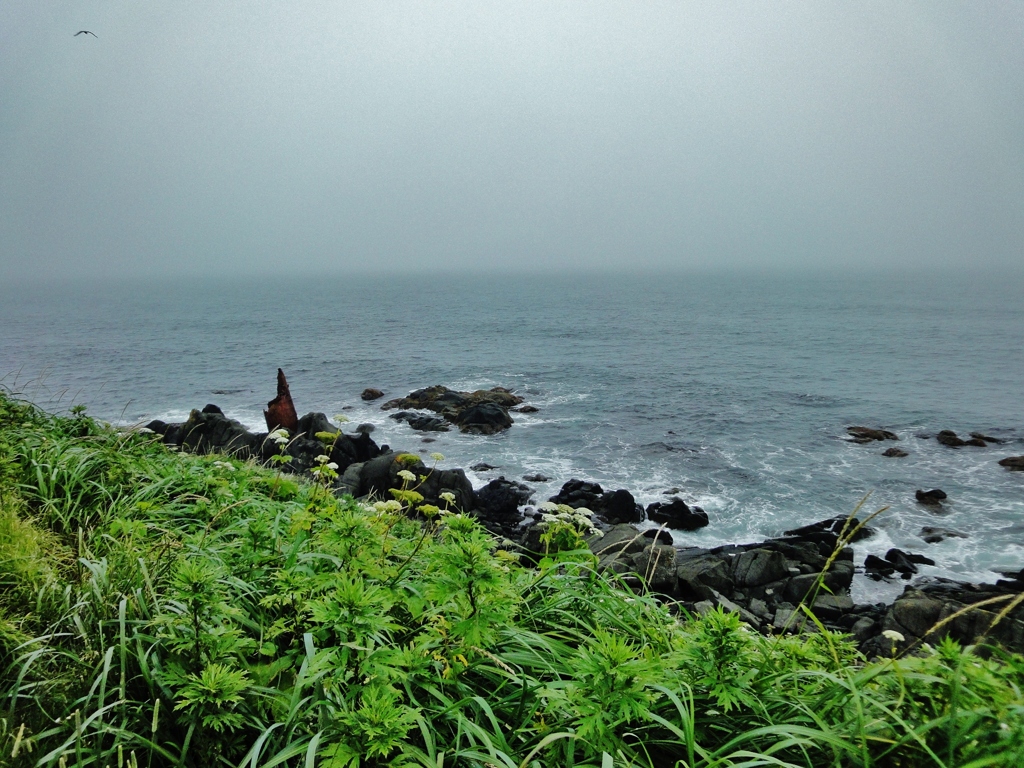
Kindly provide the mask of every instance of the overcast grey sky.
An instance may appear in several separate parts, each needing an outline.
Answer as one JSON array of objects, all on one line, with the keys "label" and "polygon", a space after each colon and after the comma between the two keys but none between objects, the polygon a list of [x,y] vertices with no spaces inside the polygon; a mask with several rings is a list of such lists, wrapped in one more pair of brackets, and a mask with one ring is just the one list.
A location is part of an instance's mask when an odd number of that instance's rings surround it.
[{"label": "overcast grey sky", "polygon": [[352,270],[641,268],[771,266],[1013,266],[1024,261],[1024,3],[636,2],[392,2],[181,0],[34,0],[0,4],[0,277]]}]

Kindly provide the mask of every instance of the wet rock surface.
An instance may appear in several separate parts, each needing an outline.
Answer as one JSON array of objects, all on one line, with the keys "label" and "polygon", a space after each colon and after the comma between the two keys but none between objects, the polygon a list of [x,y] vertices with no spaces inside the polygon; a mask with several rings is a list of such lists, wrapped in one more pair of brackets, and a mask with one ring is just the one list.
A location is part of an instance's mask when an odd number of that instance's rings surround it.
[{"label": "wet rock surface", "polygon": [[647,517],[652,521],[663,524],[669,528],[678,530],[691,531],[697,530],[708,525],[709,521],[707,513],[699,507],[691,507],[678,497],[673,497],[669,502],[655,502],[648,506],[646,510]]},{"label": "wet rock surface", "polygon": [[943,500],[944,502],[948,497],[946,493],[940,489],[934,489],[926,491],[918,489],[915,493],[915,497],[918,503],[930,506],[939,506]]},{"label": "wet rock surface", "polygon": [[571,479],[564,484],[559,493],[549,499],[553,503],[566,505],[576,509],[585,508],[595,513],[600,520],[610,525],[616,525],[622,523],[634,523],[642,521],[644,516],[643,509],[628,490],[620,489],[613,491],[604,491],[600,484],[576,479]]},{"label": "wet rock surface", "polygon": [[892,447],[880,454],[885,457],[894,458],[900,458],[909,456],[908,452],[896,447]]},{"label": "wet rock surface", "polygon": [[867,443],[875,441],[894,440],[899,440],[899,438],[895,433],[886,430],[861,426],[852,426],[846,428],[850,436],[849,441],[857,443]]},{"label": "wet rock surface", "polygon": [[399,409],[428,410],[438,414],[444,421],[458,426],[461,431],[476,434],[493,434],[512,427],[513,421],[509,414],[510,409],[523,403],[523,398],[502,387],[466,392],[452,390],[440,384],[414,391],[405,397],[389,400],[380,407],[384,410]]},{"label": "wet rock surface", "polygon": [[1008,457],[998,461],[999,465],[1011,470],[1024,471],[1024,456],[1016,456],[1014,457]]}]

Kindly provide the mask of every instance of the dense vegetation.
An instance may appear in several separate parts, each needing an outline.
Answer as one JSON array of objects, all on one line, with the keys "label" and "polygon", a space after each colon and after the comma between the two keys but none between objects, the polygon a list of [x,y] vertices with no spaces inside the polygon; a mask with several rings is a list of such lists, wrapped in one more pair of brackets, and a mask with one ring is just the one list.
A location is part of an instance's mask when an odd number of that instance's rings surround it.
[{"label": "dense vegetation", "polygon": [[911,658],[867,661],[841,636],[824,632],[766,639],[720,611],[683,622],[651,596],[634,594],[599,572],[578,535],[561,527],[540,567],[526,567],[467,516],[429,508],[413,518],[401,506],[416,502],[413,492],[375,505],[335,498],[321,486],[221,457],[177,455],[146,434],[113,430],[79,413],[59,418],[0,393],[0,763],[16,766],[502,766],[1024,766],[1024,659],[992,649],[981,655],[950,642]]}]

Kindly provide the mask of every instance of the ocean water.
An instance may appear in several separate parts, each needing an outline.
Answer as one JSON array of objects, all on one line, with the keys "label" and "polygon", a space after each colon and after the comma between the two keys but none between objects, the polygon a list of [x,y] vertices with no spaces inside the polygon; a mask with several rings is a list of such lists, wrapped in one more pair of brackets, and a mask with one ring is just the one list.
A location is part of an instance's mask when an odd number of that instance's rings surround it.
[{"label": "ocean water", "polygon": [[[189,410],[212,402],[254,429],[263,429],[262,409],[274,395],[276,367],[284,368],[299,412],[345,413],[354,423],[373,422],[375,440],[402,449],[445,454],[444,466],[496,465],[496,471],[469,473],[477,488],[492,477],[542,473],[552,480],[532,485],[540,502],[573,476],[628,489],[645,505],[673,490],[708,511],[712,524],[699,532],[675,535],[679,544],[705,546],[762,539],[796,526],[852,511],[868,493],[862,514],[888,507],[874,522],[880,533],[856,547],[857,561],[895,546],[926,554],[939,563],[922,574],[976,580],[997,579],[997,571],[1024,568],[1024,473],[1009,472],[995,463],[1005,456],[1024,454],[1024,277],[1020,274],[860,274],[460,275],[442,274],[45,285],[0,287],[0,384],[54,411],[84,402],[92,415],[120,424],[186,419]],[[516,416],[513,428],[496,437],[414,432],[358,396],[366,386],[379,387],[391,398],[434,383],[460,389],[508,386],[541,410]],[[882,458],[891,442],[856,445],[846,441],[845,427],[856,424],[895,430],[908,458]],[[984,432],[1007,442],[986,448],[947,449],[930,437],[941,429]],[[857,580],[858,599],[889,598],[904,586]],[[915,489],[945,489],[950,499],[940,513],[915,503]],[[918,536],[923,525],[947,527],[967,535],[929,546]]]}]

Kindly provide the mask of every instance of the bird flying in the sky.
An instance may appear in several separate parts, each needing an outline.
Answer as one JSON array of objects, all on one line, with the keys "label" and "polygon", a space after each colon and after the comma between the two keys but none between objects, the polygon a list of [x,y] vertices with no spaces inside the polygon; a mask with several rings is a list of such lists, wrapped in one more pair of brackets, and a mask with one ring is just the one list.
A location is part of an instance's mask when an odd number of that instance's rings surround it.
[{"label": "bird flying in the sky", "polygon": [[92,35],[93,37],[97,37],[93,32],[86,30],[81,30],[73,35],[73,36],[77,36],[85,34],[88,35]]}]

